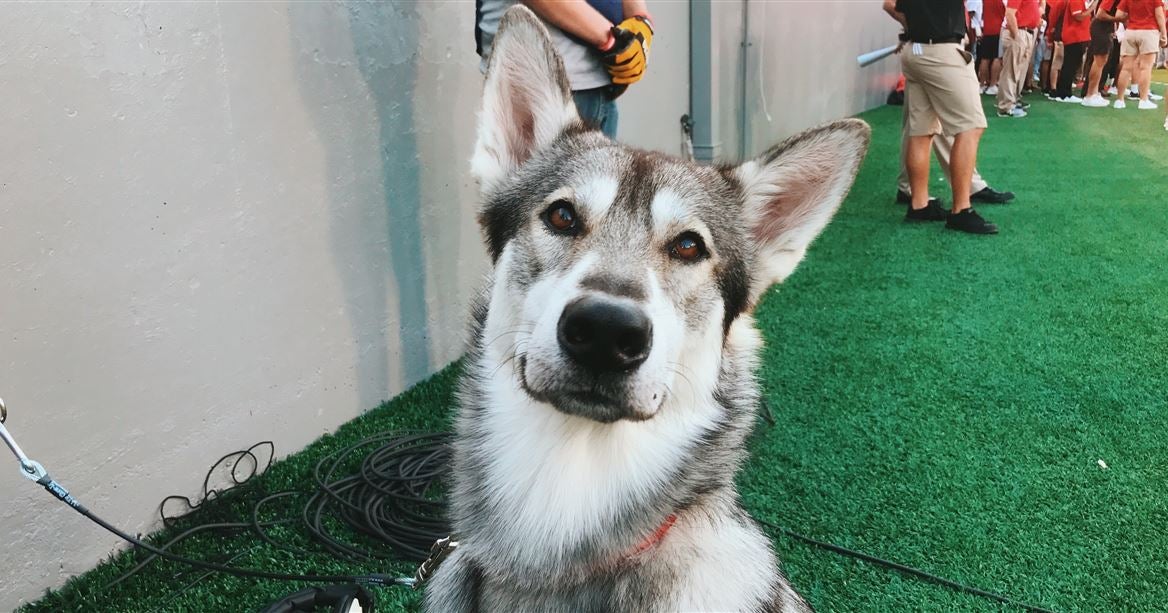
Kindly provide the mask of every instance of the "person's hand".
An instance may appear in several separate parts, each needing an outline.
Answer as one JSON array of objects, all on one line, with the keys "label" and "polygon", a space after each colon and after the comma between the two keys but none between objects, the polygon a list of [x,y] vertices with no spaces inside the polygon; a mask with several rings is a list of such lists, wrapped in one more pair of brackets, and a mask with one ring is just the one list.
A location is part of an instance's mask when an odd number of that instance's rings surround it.
[{"label": "person's hand", "polygon": [[642,78],[646,68],[653,35],[652,25],[646,17],[636,16],[623,21],[612,29],[613,43],[609,48],[603,51],[602,60],[613,81],[615,85],[627,85],[635,83]]},{"label": "person's hand", "polygon": [[1168,48],[1168,33],[1160,33],[1160,48]]}]

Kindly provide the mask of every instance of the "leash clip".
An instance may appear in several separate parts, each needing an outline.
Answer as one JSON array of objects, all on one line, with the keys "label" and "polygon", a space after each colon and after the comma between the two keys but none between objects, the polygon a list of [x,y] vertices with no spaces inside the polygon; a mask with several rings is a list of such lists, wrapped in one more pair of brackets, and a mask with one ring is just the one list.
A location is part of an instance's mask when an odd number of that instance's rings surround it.
[{"label": "leash clip", "polygon": [[453,536],[449,536],[436,541],[433,545],[429,556],[418,568],[415,574],[412,586],[415,590],[420,589],[429,579],[445,559],[458,548],[460,542],[453,540]]},{"label": "leash clip", "polygon": [[47,470],[39,463],[32,460],[25,454],[9,431],[3,425],[7,418],[8,414],[6,406],[2,398],[0,398],[0,438],[12,452],[19,462],[21,470],[21,475],[30,480],[35,481],[39,481],[47,476]]}]

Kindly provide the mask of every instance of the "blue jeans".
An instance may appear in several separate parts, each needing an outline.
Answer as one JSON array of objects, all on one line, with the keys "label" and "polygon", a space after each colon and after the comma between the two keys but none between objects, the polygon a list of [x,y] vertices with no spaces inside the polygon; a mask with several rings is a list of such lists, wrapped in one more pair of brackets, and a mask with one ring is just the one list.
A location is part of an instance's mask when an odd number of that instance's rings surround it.
[{"label": "blue jeans", "polygon": [[610,138],[615,138],[616,134],[619,115],[615,101],[609,97],[606,87],[592,89],[573,91],[572,96],[581,117],[586,123],[600,128],[604,134]]}]

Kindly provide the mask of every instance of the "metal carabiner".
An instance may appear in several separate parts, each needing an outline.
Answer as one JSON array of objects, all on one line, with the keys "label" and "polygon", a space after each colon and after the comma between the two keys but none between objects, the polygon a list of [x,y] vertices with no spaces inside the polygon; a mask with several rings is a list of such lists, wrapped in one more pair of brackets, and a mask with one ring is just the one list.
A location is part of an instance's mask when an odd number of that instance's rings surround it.
[{"label": "metal carabiner", "polygon": [[0,399],[0,438],[12,452],[19,462],[22,476],[33,481],[38,481],[48,475],[46,469],[39,463],[31,459],[24,453],[11,434],[3,425],[7,417],[7,409],[2,399]]}]

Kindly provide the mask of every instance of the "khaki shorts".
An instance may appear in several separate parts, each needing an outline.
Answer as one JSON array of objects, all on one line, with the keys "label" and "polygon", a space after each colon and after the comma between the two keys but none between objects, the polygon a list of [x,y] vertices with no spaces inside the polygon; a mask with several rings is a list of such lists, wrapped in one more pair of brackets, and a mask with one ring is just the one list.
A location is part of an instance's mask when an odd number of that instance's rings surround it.
[{"label": "khaki shorts", "polygon": [[1155,30],[1127,30],[1122,44],[1121,51],[1121,56],[1133,56],[1158,53],[1159,49],[1159,32]]},{"label": "khaki shorts", "polygon": [[987,123],[979,92],[979,82],[969,54],[957,43],[928,45],[909,42],[902,51],[902,67],[906,80],[905,101],[909,135],[924,136],[942,133],[947,136],[953,136],[970,130],[987,128]]}]

